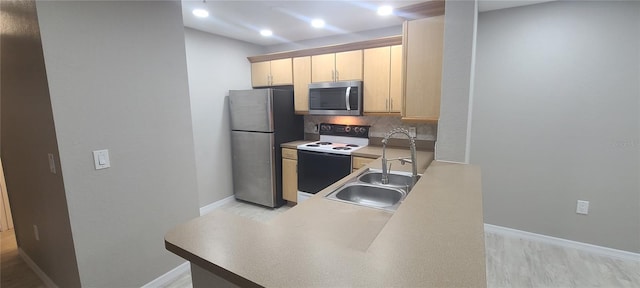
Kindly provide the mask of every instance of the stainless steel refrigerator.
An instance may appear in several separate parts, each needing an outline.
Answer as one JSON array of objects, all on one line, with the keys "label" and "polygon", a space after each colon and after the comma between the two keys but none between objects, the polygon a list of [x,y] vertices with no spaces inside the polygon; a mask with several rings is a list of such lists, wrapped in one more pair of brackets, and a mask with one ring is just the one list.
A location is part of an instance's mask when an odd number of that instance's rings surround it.
[{"label": "stainless steel refrigerator", "polygon": [[304,136],[303,123],[302,117],[294,114],[293,90],[288,87],[247,90],[229,90],[229,97],[232,155],[232,169],[235,199],[246,201],[270,207],[278,207],[284,203],[282,196],[282,165],[280,144],[291,141],[302,140]]}]

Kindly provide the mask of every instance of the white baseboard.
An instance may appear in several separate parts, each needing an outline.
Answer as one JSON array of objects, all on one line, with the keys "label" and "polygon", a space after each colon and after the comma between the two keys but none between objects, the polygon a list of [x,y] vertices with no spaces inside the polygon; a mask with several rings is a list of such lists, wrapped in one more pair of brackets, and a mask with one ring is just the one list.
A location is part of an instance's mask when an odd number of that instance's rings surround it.
[{"label": "white baseboard", "polygon": [[[178,277],[185,272],[190,270],[190,266],[188,261],[187,261],[166,273],[146,284],[141,288],[150,288],[161,287],[173,281]],[[202,216],[209,213],[223,205],[234,201],[235,199],[234,195],[232,195],[212,203],[200,208],[200,216]]]},{"label": "white baseboard", "polygon": [[146,284],[140,288],[152,288],[163,287],[173,281],[181,275],[186,272],[190,270],[190,265],[188,261],[185,262],[173,269],[157,278]]},{"label": "white baseboard", "polygon": [[200,216],[202,216],[209,213],[223,205],[227,203],[232,202],[235,200],[234,195],[232,195],[212,203],[200,208]]},{"label": "white baseboard", "polygon": [[18,252],[21,257],[24,261],[34,272],[42,281],[45,286],[49,288],[58,288],[58,286],[54,283],[52,279],[51,280],[30,257],[20,248],[18,248]]},{"label": "white baseboard", "polygon": [[585,243],[539,234],[519,230],[505,227],[488,224],[484,224],[485,232],[495,233],[500,235],[536,241],[559,246],[563,247],[576,249],[599,255],[623,260],[640,261],[640,253],[636,253]]}]

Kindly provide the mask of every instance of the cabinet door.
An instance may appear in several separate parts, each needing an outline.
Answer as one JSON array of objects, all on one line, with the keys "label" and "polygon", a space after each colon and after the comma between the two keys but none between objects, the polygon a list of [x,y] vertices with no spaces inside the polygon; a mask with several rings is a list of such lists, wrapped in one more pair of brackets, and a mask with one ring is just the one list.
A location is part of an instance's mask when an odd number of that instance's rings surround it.
[{"label": "cabinet door", "polygon": [[252,87],[258,87],[269,86],[270,65],[270,61],[265,61],[263,62],[257,62],[251,64],[251,71]]},{"label": "cabinet door", "polygon": [[282,158],[282,178],[283,199],[292,202],[297,202],[297,160]]},{"label": "cabinet door", "polygon": [[388,112],[390,104],[389,102],[390,66],[390,55],[391,51],[390,47],[380,47],[364,50],[364,69],[363,74],[364,90],[363,92],[364,104],[363,108],[365,112]]},{"label": "cabinet door", "polygon": [[390,103],[389,112],[401,112],[402,102],[401,104],[402,94],[402,45],[396,45],[390,48],[390,80],[389,84],[390,86],[389,93],[390,97],[389,101]]},{"label": "cabinet door", "polygon": [[355,170],[359,169],[363,167],[374,160],[376,159],[368,158],[364,157],[352,156],[352,169]]},{"label": "cabinet door", "polygon": [[282,85],[292,85],[293,83],[292,61],[291,57],[286,59],[272,60],[270,64],[271,72],[271,86]]},{"label": "cabinet door", "polygon": [[439,117],[440,109],[441,86],[442,72],[443,36],[444,28],[444,16],[433,17],[409,21],[405,22],[404,31],[405,49],[405,86],[402,115],[404,120],[414,120],[437,121]]},{"label": "cabinet door", "polygon": [[334,81],[335,61],[335,54],[331,53],[332,54],[327,54],[317,55],[311,56],[311,64],[312,72],[311,74],[312,78],[312,82],[327,82]]},{"label": "cabinet door", "polygon": [[311,59],[310,55],[305,57],[298,57],[293,59],[294,89],[294,98],[295,112],[308,112],[309,108],[308,101],[308,92],[309,94],[308,84],[311,83]]},{"label": "cabinet door", "polygon": [[362,50],[356,50],[354,51],[341,52],[335,54],[335,68],[337,72],[337,81],[363,80],[363,55]]}]

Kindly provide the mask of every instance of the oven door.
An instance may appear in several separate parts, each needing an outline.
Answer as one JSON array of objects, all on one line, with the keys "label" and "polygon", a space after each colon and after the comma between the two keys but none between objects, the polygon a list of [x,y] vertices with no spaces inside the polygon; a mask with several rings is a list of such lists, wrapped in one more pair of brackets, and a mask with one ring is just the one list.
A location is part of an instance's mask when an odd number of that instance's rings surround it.
[{"label": "oven door", "polygon": [[298,150],[298,191],[314,194],[343,178],[351,173],[351,157],[348,155],[343,155],[328,153]]}]

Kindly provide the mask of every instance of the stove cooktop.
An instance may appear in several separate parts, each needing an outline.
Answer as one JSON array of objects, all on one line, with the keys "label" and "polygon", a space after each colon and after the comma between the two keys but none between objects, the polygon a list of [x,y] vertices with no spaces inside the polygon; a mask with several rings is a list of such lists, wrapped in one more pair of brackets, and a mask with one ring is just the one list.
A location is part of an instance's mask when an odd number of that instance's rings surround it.
[{"label": "stove cooktop", "polygon": [[368,143],[364,144],[364,143],[359,144],[351,143],[348,144],[344,143],[340,143],[324,141],[316,141],[318,142],[313,142],[306,144],[298,145],[296,149],[302,150],[320,152],[334,153],[335,154],[350,155],[352,152],[367,146]]},{"label": "stove cooktop", "polygon": [[298,144],[297,149],[302,150],[346,155],[350,155],[352,152],[367,146],[369,142],[368,136],[369,126],[355,125],[330,124],[326,123],[321,123],[319,128],[320,132],[320,141],[299,145]]}]

